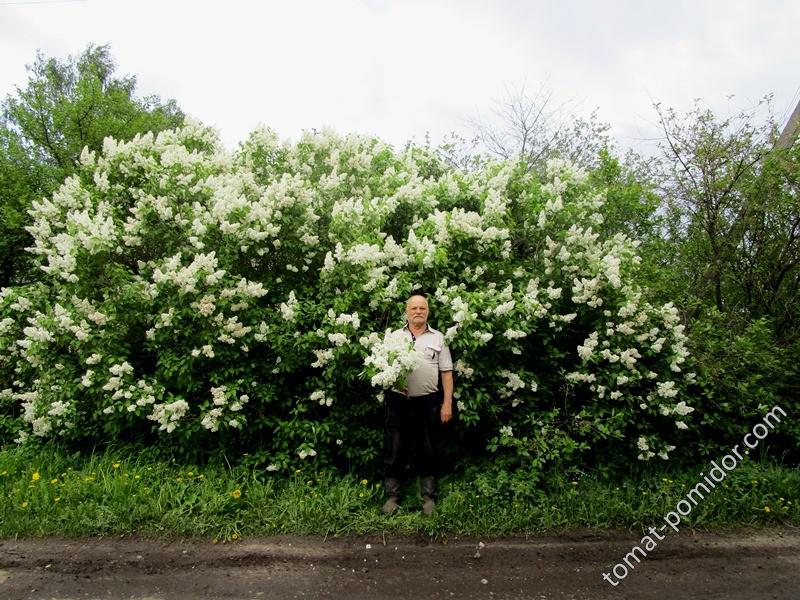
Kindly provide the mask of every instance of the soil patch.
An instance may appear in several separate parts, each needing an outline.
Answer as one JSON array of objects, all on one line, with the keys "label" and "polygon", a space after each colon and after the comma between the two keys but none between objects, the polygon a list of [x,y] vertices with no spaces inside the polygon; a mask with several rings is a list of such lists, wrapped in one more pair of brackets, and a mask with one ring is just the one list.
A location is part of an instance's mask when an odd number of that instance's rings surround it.
[{"label": "soil patch", "polygon": [[452,537],[434,542],[417,538],[372,536],[345,539],[291,536],[251,539],[225,545],[195,540],[154,540],[137,537],[108,538],[0,540],[0,599],[78,599],[195,600],[205,598],[278,599],[301,598],[393,599],[408,598],[557,599],[594,600],[610,598],[654,599],[797,600],[800,596],[800,530],[789,528],[777,529],[715,533],[681,533],[667,536],[615,586],[602,578],[640,541],[641,534],[629,532],[569,532],[558,536],[491,538]]}]

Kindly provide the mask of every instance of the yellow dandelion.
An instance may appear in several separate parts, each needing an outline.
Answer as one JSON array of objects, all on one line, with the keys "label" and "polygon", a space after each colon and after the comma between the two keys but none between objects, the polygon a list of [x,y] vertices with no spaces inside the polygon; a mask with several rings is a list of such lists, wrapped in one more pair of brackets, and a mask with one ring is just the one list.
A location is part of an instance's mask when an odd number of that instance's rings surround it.
[{"label": "yellow dandelion", "polygon": [[24,501],[21,503],[21,507],[23,508],[27,508],[28,506],[28,501]]},{"label": "yellow dandelion", "polygon": [[766,513],[770,513],[771,511],[770,507],[765,505],[764,510]]},{"label": "yellow dandelion", "polygon": [[362,479],[360,483],[361,483],[361,485],[365,486],[369,483],[367,479]]},{"label": "yellow dandelion", "polygon": [[115,469],[119,469],[120,467],[120,463],[116,462],[112,464],[112,468]]},{"label": "yellow dandelion", "polygon": [[36,472],[34,472],[31,477],[32,481],[37,481],[40,479],[40,475],[38,471]]},{"label": "yellow dandelion", "polygon": [[242,494],[240,489],[237,489],[231,492],[231,496],[236,499],[238,499],[240,498]]}]

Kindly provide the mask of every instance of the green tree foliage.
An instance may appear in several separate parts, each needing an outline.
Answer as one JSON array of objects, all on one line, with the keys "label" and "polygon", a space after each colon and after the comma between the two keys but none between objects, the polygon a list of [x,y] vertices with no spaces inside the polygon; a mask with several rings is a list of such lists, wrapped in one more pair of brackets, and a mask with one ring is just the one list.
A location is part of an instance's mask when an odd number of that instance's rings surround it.
[{"label": "green tree foliage", "polygon": [[[690,341],[694,367],[697,373],[697,388],[693,394],[702,398],[703,408],[700,426],[703,432],[699,437],[699,453],[712,454],[716,448],[715,441],[736,440],[746,424],[757,422],[761,415],[777,404],[793,415],[797,412],[796,392],[791,397],[786,393],[792,381],[797,381],[798,371],[790,349],[782,347],[777,343],[770,323],[765,319],[757,319],[747,324],[743,331],[737,332],[730,328],[726,317],[713,306],[693,320]],[[779,435],[796,439],[800,436],[800,424],[793,416],[780,426]],[[790,442],[785,447],[793,452],[796,461],[797,457],[796,444]],[[770,444],[779,444],[782,438],[772,437]]]},{"label": "green tree foliage", "polygon": [[[800,336],[797,295],[800,284],[800,199],[798,181],[800,170],[800,146],[776,148],[777,127],[771,116],[759,121],[758,108],[769,107],[769,96],[755,109],[723,118],[699,104],[684,115],[657,107],[664,135],[661,171],[665,239],[656,258],[653,284],[682,305],[689,332],[698,386],[689,391],[704,408],[701,441],[697,451],[709,453],[716,443],[734,439],[743,426],[768,407],[780,403],[796,422]],[[784,435],[796,438],[797,430],[784,428]],[[791,441],[785,448],[797,447]],[[780,438],[772,441],[781,447]]]},{"label": "green tree foliage", "polygon": [[772,118],[759,122],[756,111],[741,112],[723,119],[698,103],[694,109],[684,115],[657,107],[664,135],[662,173],[665,211],[669,216],[668,238],[672,247],[670,267],[674,288],[690,307],[689,316],[693,316],[704,307],[712,306],[725,315],[730,326],[742,332],[752,320],[763,317],[771,321],[780,341],[796,340],[799,330],[796,296],[800,282],[800,208],[798,192],[798,174],[800,170],[800,152],[799,148],[776,149],[777,128]]},{"label": "green tree foliage", "polygon": [[800,290],[800,144],[796,143],[793,147],[786,149],[774,149],[765,156],[757,177],[746,191],[749,199],[747,227],[743,234],[740,249],[732,268],[737,281],[741,282],[741,304],[747,308],[752,318],[767,318],[773,322],[778,339],[791,343],[800,342],[800,314],[798,310],[798,294]]},{"label": "green tree foliage", "polygon": [[107,135],[122,140],[131,139],[135,134],[150,131],[160,131],[183,123],[184,116],[173,100],[163,102],[156,96],[141,98],[135,96],[136,80],[134,76],[118,76],[109,46],[89,46],[81,55],[64,61],[38,53],[35,62],[28,67],[30,76],[26,86],[4,100],[0,120],[0,261],[0,286],[37,277],[36,272],[30,267],[23,249],[33,241],[23,227],[31,224],[27,213],[32,201],[51,194],[68,176],[75,172],[83,147],[98,151]]}]

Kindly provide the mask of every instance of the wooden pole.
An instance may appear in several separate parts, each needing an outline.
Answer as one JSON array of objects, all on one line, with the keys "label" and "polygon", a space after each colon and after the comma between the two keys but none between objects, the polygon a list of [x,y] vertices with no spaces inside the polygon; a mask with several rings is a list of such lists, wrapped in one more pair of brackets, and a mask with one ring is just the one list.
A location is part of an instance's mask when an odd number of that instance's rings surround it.
[{"label": "wooden pole", "polygon": [[787,149],[791,147],[796,140],[798,132],[800,129],[800,103],[799,101],[782,132],[776,144],[776,147],[782,149]]}]

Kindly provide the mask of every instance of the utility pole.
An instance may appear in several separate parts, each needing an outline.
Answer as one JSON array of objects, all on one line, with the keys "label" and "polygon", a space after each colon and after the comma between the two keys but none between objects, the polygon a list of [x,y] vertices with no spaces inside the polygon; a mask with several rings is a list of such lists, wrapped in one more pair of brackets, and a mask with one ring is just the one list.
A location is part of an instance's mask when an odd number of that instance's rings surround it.
[{"label": "utility pole", "polygon": [[800,130],[800,101],[799,101],[782,132],[775,146],[780,149],[789,149],[794,143]]}]

